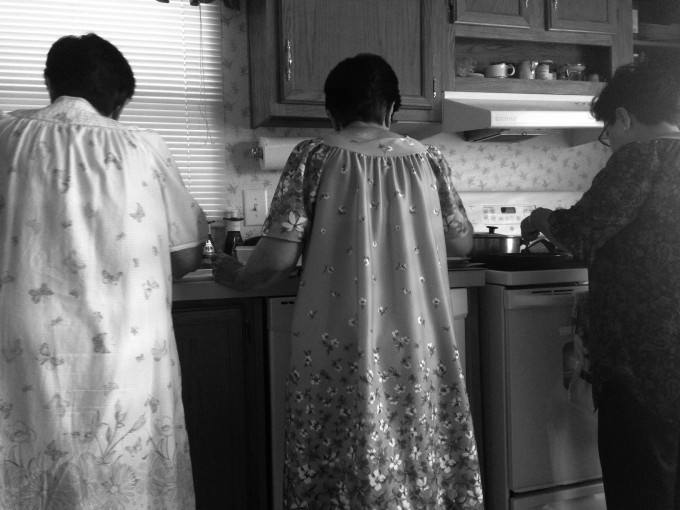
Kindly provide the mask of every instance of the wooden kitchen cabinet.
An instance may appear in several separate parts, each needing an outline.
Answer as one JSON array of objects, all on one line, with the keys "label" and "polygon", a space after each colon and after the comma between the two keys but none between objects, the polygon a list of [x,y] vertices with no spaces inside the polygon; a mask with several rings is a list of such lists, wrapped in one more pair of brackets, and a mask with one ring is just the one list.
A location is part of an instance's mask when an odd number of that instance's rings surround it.
[{"label": "wooden kitchen cabinet", "polygon": [[639,26],[639,31],[635,36],[633,42],[633,51],[639,61],[651,61],[659,64],[676,68],[680,65],[680,35],[678,26],[680,22],[680,4],[675,0],[646,0],[637,2]]},{"label": "wooden kitchen cabinet", "polygon": [[524,0],[456,0],[454,6],[454,21],[458,24],[466,24],[505,27],[513,27],[529,29],[531,25],[529,19],[528,3]]},{"label": "wooden kitchen cabinet", "polygon": [[617,0],[546,0],[548,30],[559,31],[603,33],[613,34],[617,33]]},{"label": "wooden kitchen cabinet", "polygon": [[554,40],[554,35],[550,35],[549,31],[558,31],[603,34],[615,34],[617,30],[617,0],[454,0],[454,23],[462,25],[475,25],[493,27],[505,27],[527,29],[535,39],[550,41]]},{"label": "wooden kitchen cabinet", "polygon": [[190,445],[197,505],[197,510],[252,509],[268,509],[269,491],[267,460],[266,403],[265,398],[266,364],[264,360],[263,305],[260,299],[220,300],[175,302],[173,306],[173,319],[182,375],[182,393]]},{"label": "wooden kitchen cabinet", "polygon": [[352,0],[320,2],[313,0],[248,0],[251,97],[251,117],[253,126],[302,125],[331,126],[325,114],[323,87],[328,72],[343,59],[365,51],[382,55],[393,67],[400,81],[402,107],[395,117],[397,121],[419,122],[440,120],[442,91],[451,83],[453,76],[452,48],[453,42],[452,27],[448,20],[448,5],[442,0]]}]

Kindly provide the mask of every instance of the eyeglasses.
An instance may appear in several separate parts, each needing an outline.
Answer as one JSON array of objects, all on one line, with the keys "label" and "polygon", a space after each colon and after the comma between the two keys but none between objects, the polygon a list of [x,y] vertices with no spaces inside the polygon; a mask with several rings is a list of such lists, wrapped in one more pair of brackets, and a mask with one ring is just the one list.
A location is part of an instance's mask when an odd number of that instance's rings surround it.
[{"label": "eyeglasses", "polygon": [[598,138],[599,142],[606,147],[610,147],[610,142],[608,134],[608,129],[609,125],[605,124],[603,129]]}]

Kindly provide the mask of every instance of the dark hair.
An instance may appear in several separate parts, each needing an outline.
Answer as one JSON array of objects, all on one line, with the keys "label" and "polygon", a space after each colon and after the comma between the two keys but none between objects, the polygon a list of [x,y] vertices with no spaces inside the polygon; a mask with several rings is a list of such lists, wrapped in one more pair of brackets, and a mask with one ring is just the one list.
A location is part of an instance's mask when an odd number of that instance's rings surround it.
[{"label": "dark hair", "polygon": [[343,127],[356,120],[382,123],[387,115],[390,106],[394,103],[394,113],[401,107],[401,99],[398,86],[398,79],[392,68],[382,57],[373,54],[363,53],[341,61],[329,74],[324,84],[325,104],[327,109],[338,123]]},{"label": "dark hair", "polygon": [[677,75],[670,62],[666,65],[662,62],[652,63],[630,64],[619,67],[612,78],[593,101],[591,108],[592,115],[599,121],[609,124],[614,122],[617,108],[622,107],[632,114],[641,122],[645,124],[654,124],[665,121],[678,125],[680,121],[680,84]]},{"label": "dark hair", "polygon": [[83,36],[65,36],[56,41],[48,52],[44,76],[49,79],[52,100],[64,95],[83,98],[90,102],[102,115],[109,116],[135,93],[135,80],[133,72],[128,62],[122,54],[114,45],[95,34],[91,33]]}]

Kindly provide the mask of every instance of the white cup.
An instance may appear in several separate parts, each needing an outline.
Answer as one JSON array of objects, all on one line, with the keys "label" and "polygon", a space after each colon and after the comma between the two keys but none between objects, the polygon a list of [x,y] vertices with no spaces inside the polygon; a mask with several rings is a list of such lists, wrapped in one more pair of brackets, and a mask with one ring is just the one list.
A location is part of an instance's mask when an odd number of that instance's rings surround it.
[{"label": "white cup", "polygon": [[499,63],[497,64],[493,64],[486,67],[484,73],[485,77],[490,78],[505,78],[513,76],[515,73],[515,66],[511,64]]}]

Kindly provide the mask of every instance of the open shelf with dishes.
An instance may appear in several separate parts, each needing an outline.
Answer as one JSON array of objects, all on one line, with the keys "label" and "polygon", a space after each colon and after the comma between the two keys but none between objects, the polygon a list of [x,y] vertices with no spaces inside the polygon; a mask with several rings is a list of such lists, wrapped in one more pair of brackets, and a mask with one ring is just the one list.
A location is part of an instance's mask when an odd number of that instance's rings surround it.
[{"label": "open shelf with dishes", "polygon": [[[590,95],[596,94],[610,77],[611,69],[611,47],[604,45],[584,45],[508,40],[493,40],[468,37],[457,37],[454,56],[456,61],[455,91],[464,91]],[[519,62],[528,60],[534,62],[549,62],[553,79],[521,79],[516,76],[505,78],[484,78],[484,70],[488,65],[503,62],[517,67]],[[566,65],[582,64],[586,68],[581,74],[583,79],[555,79],[565,77],[561,71]],[[464,61],[467,65],[461,66]]]}]

